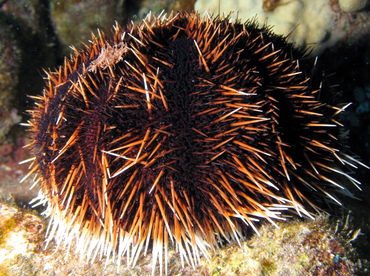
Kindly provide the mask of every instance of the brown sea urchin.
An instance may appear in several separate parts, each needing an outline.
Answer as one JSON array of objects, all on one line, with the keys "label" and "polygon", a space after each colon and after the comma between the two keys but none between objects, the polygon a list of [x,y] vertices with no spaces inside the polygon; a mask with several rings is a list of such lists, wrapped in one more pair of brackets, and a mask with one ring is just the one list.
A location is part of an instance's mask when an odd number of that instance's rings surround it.
[{"label": "brown sea urchin", "polygon": [[96,254],[126,256],[129,265],[134,265],[140,255],[151,249],[154,264],[158,261],[161,269],[166,266],[168,245],[173,244],[181,258],[193,266],[198,264],[200,256],[217,247],[221,240],[238,241],[249,226],[256,231],[255,222],[261,219],[271,220],[284,218],[282,212],[286,210],[309,216],[309,211],[315,208],[321,197],[339,203],[332,193],[336,190],[347,191],[341,184],[344,180],[358,184],[348,173],[348,169],[360,163],[345,153],[336,138],[339,124],[334,117],[346,107],[333,107],[317,101],[318,90],[313,89],[298,62],[304,55],[281,37],[273,34],[266,28],[259,28],[253,23],[230,23],[228,18],[201,17],[194,13],[180,13],[170,16],[148,17],[139,25],[130,25],[125,30],[116,25],[112,39],[100,34],[83,50],[78,50],[56,71],[46,73],[48,84],[42,95],[36,97],[36,107],[30,113],[31,146],[34,156],[30,174],[36,172],[36,182],[41,184],[40,202],[47,202],[51,220],[48,232],[48,239],[56,238],[60,243],[68,244],[75,239],[78,252],[94,259]]}]

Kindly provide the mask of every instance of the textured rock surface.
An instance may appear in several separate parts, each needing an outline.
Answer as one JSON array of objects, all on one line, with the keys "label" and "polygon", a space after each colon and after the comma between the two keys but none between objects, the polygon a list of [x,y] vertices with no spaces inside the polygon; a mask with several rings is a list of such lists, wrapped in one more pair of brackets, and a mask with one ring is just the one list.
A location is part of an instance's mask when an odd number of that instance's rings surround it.
[{"label": "textured rock surface", "polygon": [[[312,46],[314,55],[320,54],[326,49],[343,40],[356,39],[360,36],[369,33],[370,29],[369,16],[369,11],[363,11],[360,13],[353,15],[344,14],[340,9],[336,1],[322,0],[280,1],[268,1],[252,0],[246,1],[232,0],[228,1],[210,0],[198,0],[195,5],[195,9],[202,13],[206,11],[217,14],[219,11],[219,4],[222,13],[227,13],[233,11],[235,16],[243,21],[255,17],[262,24],[266,22],[274,26],[273,31],[279,34],[288,35],[290,40],[295,42],[299,45],[308,46]],[[277,4],[267,11],[263,9],[263,1]],[[353,7],[357,1],[352,1],[352,5],[346,4],[346,7]]]},{"label": "textured rock surface", "polygon": [[362,9],[366,6],[367,2],[367,0],[338,0],[339,5],[341,9],[345,12],[354,12],[358,11]]},{"label": "textured rock surface", "polygon": [[[226,246],[212,255],[209,261],[202,258],[200,266],[194,270],[190,267],[182,268],[177,256],[173,254],[173,250],[169,250],[170,262],[168,275],[181,275],[185,276],[198,275],[267,275],[271,276],[286,275],[366,275],[368,265],[366,261],[358,259],[353,251],[350,240],[358,238],[358,231],[349,232],[348,225],[338,223],[330,226],[326,217],[322,216],[313,221],[305,222],[293,221],[289,223],[278,223],[279,228],[269,225],[263,226],[260,230],[260,236],[256,235],[239,246],[235,244]],[[151,271],[151,254],[140,259],[136,268],[132,269],[125,267],[124,259],[120,269],[110,261],[96,259],[94,262],[89,263],[74,254],[67,255],[61,250],[54,251],[52,243],[48,250],[42,250],[42,237],[45,225],[42,219],[32,213],[19,209],[13,205],[0,203],[0,233],[3,237],[0,241],[0,275],[17,276],[30,275],[61,276],[68,275],[83,276],[87,275],[92,276],[125,275],[129,276],[150,275]],[[339,228],[340,235],[334,231]]]}]

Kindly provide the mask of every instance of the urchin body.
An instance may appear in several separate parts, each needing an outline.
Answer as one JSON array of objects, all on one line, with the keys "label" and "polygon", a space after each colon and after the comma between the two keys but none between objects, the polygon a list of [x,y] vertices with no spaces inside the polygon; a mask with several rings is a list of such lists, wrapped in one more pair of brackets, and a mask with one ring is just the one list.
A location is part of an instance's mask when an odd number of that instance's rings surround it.
[{"label": "urchin body", "polygon": [[55,238],[67,244],[76,238],[79,252],[93,258],[96,254],[128,256],[128,263],[134,265],[139,256],[151,248],[154,264],[158,259],[161,267],[166,258],[168,244],[174,244],[182,259],[194,266],[198,263],[200,255],[217,246],[221,239],[239,241],[245,228],[251,227],[256,231],[254,223],[262,218],[271,221],[282,218],[281,212],[288,209],[307,216],[319,197],[336,200],[331,190],[346,189],[336,182],[341,177],[357,182],[344,172],[346,166],[354,165],[357,161],[345,154],[335,137],[339,123],[333,118],[344,109],[326,106],[317,100],[317,91],[311,87],[297,60],[305,56],[281,38],[272,34],[265,28],[258,28],[252,23],[230,23],[228,18],[222,19],[206,16],[202,18],[195,14],[180,13],[169,17],[148,18],[139,25],[133,25],[124,30],[116,26],[113,38],[94,37],[92,44],[77,52],[56,71],[48,73],[48,85],[42,96],[37,97],[37,106],[31,113],[32,148],[35,158],[32,172],[37,172],[43,196],[48,203],[51,220],[49,239]]}]

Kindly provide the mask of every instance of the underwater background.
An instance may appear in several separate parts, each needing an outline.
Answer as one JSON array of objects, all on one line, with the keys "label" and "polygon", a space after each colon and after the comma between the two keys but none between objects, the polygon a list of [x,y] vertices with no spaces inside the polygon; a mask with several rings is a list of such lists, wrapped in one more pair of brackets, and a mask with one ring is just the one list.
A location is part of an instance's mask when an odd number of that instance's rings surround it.
[{"label": "underwater background", "polygon": [[[366,166],[370,164],[370,1],[300,0],[263,1],[259,0],[209,1],[155,0],[151,1],[119,0],[70,0],[66,1],[44,0],[0,0],[0,275],[119,275],[151,275],[151,260],[147,255],[132,269],[121,266],[118,273],[115,264],[98,259],[91,265],[70,253],[67,257],[51,244],[45,249],[44,238],[48,220],[40,215],[43,210],[43,206],[32,209],[29,202],[38,195],[38,187],[29,188],[33,185],[32,175],[20,182],[28,172],[28,164],[18,164],[31,157],[29,149],[22,147],[28,143],[27,128],[21,125],[29,119],[26,112],[35,105],[29,96],[41,94],[44,84],[44,69],[57,68],[72,51],[71,45],[79,49],[91,39],[91,32],[97,33],[97,28],[109,35],[116,21],[123,25],[131,21],[140,22],[149,11],[156,13],[180,10],[230,14],[243,22],[255,18],[261,24],[271,25],[274,32],[288,36],[288,40],[300,47],[309,47],[313,61],[317,58],[315,77],[330,85],[333,94],[322,96],[323,102],[352,103],[340,118],[344,126],[343,139],[351,150]],[[344,207],[326,210],[330,215],[321,214],[314,220],[294,218],[284,223],[278,222],[279,228],[261,222],[260,236],[255,235],[241,245],[229,245],[213,254],[211,262],[204,261],[195,272],[190,268],[183,268],[173,253],[169,268],[169,275],[369,275],[370,263],[370,169],[358,168],[353,176],[361,182],[361,191],[351,190],[357,199],[341,197]]]}]

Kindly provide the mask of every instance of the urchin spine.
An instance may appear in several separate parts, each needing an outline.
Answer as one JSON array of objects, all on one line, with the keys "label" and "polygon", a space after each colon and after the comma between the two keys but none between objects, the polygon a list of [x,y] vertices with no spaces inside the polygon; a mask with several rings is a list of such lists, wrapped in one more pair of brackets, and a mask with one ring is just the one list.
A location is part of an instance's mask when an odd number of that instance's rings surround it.
[{"label": "urchin spine", "polygon": [[101,34],[93,39],[92,44],[82,51],[75,50],[75,55],[55,72],[47,72],[48,85],[42,96],[35,97],[38,106],[30,112],[32,118],[29,123],[33,137],[31,144],[35,157],[30,173],[37,172],[43,190],[42,203],[47,198],[51,218],[48,233],[49,240],[55,238],[69,247],[73,239],[77,239],[76,250],[90,259],[107,255],[126,256],[128,265],[135,265],[140,255],[151,247],[153,267],[159,262],[161,275],[166,268],[169,242],[173,242],[182,261],[197,266],[201,255],[208,256],[208,250],[219,246],[218,236],[229,241],[240,241],[245,225],[258,232],[255,223],[262,218],[271,222],[275,219],[284,219],[282,212],[288,209],[301,215],[310,216],[309,208],[317,208],[308,190],[340,203],[331,193],[330,188],[344,189],[332,175],[343,176],[357,185],[356,181],[339,166],[362,164],[339,150],[330,129],[339,125],[333,117],[346,108],[329,107],[317,101],[298,65],[289,55],[296,50],[283,39],[270,34],[268,28],[259,29],[252,24],[229,23],[227,19],[200,18],[195,14],[180,13],[169,17],[148,18],[140,25],[131,25],[125,33],[117,24],[112,40]]}]

